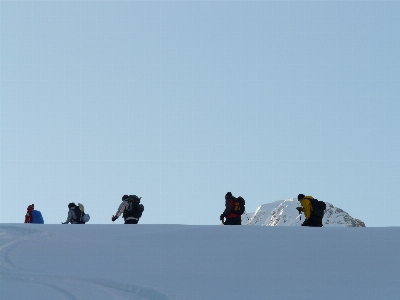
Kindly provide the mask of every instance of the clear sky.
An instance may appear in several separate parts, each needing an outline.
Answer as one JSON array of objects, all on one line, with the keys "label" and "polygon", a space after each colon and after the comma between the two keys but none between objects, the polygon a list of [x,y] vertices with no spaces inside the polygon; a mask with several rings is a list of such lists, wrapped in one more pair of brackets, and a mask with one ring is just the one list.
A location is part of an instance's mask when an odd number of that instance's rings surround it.
[{"label": "clear sky", "polygon": [[82,202],[91,216],[91,223],[110,223],[124,194],[141,195],[145,210],[141,223],[217,224],[224,207],[224,194],[229,191],[246,199],[246,210],[251,213],[261,204],[294,197],[301,193],[329,202],[365,222],[367,226],[399,226],[400,194],[400,1],[376,1],[211,2],[129,1],[45,1],[13,2],[1,1],[1,183],[0,222],[23,222],[27,206],[32,203],[42,212],[46,223],[58,223],[66,220],[68,202]]}]

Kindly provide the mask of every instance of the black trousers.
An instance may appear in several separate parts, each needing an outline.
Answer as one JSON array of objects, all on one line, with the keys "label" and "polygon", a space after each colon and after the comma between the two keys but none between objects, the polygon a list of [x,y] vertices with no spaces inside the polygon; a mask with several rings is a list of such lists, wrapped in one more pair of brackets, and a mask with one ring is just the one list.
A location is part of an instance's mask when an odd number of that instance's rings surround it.
[{"label": "black trousers", "polygon": [[123,224],[137,224],[138,222],[138,220],[134,219],[128,219],[130,220],[125,220],[125,223]]},{"label": "black trousers", "polygon": [[322,220],[322,218],[314,215],[311,215],[310,218],[305,220],[301,226],[316,227],[323,227]]},{"label": "black trousers", "polygon": [[241,216],[237,216],[239,217],[231,218],[226,218],[225,223],[224,221],[224,225],[241,225]]}]

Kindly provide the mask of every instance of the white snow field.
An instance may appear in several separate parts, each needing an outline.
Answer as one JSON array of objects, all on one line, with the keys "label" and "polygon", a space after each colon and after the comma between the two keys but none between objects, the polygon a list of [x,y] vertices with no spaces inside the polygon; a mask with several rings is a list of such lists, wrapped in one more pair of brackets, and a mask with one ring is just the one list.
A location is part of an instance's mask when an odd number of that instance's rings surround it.
[{"label": "white snow field", "polygon": [[209,299],[213,300],[234,299],[316,299],[333,300],[356,299],[400,299],[400,228],[336,227],[312,228],[295,226],[221,226],[155,225],[125,225],[121,224],[99,225],[64,225],[0,224],[0,248],[1,278],[0,299],[38,299],[42,300],[71,299],[147,299],[151,300],[184,299]]}]

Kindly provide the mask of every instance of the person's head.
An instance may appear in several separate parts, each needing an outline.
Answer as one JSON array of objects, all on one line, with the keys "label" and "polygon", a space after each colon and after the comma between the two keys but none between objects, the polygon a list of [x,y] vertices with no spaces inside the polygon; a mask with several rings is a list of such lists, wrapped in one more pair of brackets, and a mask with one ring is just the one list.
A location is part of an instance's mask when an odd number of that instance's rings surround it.
[{"label": "person's head", "polygon": [[27,211],[31,211],[34,210],[34,204],[32,204],[27,207]]},{"label": "person's head", "polygon": [[129,196],[127,195],[123,195],[122,198],[123,201],[127,199],[128,199]]},{"label": "person's head", "polygon": [[231,192],[227,192],[225,196],[226,201],[227,199],[231,199],[233,196]]},{"label": "person's head", "polygon": [[298,198],[298,201],[301,201],[304,197],[305,199],[305,195],[303,194],[299,194],[297,198]]},{"label": "person's head", "polygon": [[75,203],[69,203],[68,206],[69,210],[70,209],[76,206]]}]

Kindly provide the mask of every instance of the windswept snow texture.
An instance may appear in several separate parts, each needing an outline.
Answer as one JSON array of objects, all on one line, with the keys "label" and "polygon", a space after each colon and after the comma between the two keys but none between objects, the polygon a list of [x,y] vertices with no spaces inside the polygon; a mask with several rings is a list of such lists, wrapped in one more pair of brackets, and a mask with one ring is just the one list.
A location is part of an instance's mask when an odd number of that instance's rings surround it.
[{"label": "windswept snow texture", "polygon": [[[242,225],[251,225],[274,226],[300,226],[305,219],[304,214],[300,215],[296,209],[300,205],[296,198],[293,198],[285,200],[277,201],[267,204],[259,206],[255,212],[242,215]],[[365,223],[360,220],[354,218],[341,209],[336,207],[329,203],[325,202],[327,207],[324,215],[323,222],[323,227],[365,227]]]},{"label": "windswept snow texture", "polygon": [[327,300],[350,299],[374,300],[379,299],[399,299],[400,291],[400,228],[352,228],[344,227],[330,228],[243,226],[130,225],[63,225],[1,224],[0,229],[0,300],[14,299],[47,300],[68,299],[142,299],[157,300],[252,299],[322,299]]}]

